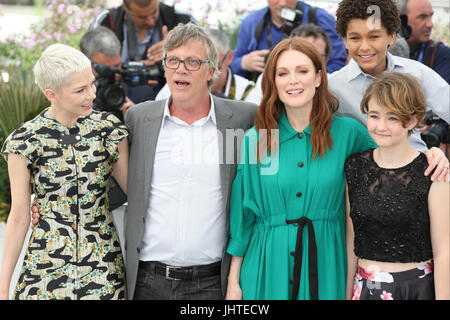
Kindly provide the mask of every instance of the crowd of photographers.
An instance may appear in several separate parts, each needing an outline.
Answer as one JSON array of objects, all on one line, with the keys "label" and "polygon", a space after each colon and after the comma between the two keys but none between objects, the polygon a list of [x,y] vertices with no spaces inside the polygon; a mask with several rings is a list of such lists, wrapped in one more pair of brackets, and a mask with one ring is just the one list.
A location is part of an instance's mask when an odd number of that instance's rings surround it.
[{"label": "crowd of photographers", "polygon": [[[92,62],[97,80],[97,96],[93,108],[110,111],[123,121],[127,109],[135,104],[146,101],[167,98],[170,93],[165,85],[164,71],[162,65],[162,46],[168,31],[172,29],[179,23],[196,22],[190,13],[182,12],[157,0],[124,0],[122,6],[103,10],[92,23],[89,30],[81,39],[80,48]],[[289,36],[301,36],[314,44],[325,60],[329,74],[340,69],[347,64],[349,59],[342,39],[336,34],[334,17],[323,9],[314,7],[302,1],[292,0],[268,0],[267,6],[248,15],[241,24],[235,50],[230,49],[225,33],[218,30],[209,30],[219,48],[221,76],[210,89],[213,94],[227,98],[252,102],[259,104],[262,95],[259,81],[269,52],[279,41]],[[450,49],[441,42],[434,42],[429,36],[432,27],[431,16],[424,17],[421,26],[414,15],[415,3],[404,1],[396,1],[401,13],[402,27],[395,44],[388,49],[393,54],[420,61],[434,69],[449,83],[450,57]],[[425,120],[426,128],[421,134],[428,147],[437,146],[450,143],[450,131],[447,123],[429,111]],[[422,34],[428,30],[428,38]],[[415,30],[411,26],[423,31]]]}]

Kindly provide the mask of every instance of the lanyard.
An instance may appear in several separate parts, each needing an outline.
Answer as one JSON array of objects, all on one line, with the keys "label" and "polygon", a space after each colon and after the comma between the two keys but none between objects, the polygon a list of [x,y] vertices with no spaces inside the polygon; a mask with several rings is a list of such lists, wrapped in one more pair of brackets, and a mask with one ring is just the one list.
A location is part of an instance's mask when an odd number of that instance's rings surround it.
[{"label": "lanyard", "polygon": [[151,45],[156,25],[152,29],[148,30],[146,38],[144,41],[148,39],[146,46],[142,55],[139,52],[138,45],[139,47],[140,42],[138,38],[138,31],[131,19],[132,18],[127,17],[127,20],[125,25],[126,27],[127,46],[129,59],[133,61],[138,61],[146,58],[146,54],[147,50]]},{"label": "lanyard", "polygon": [[270,23],[267,23],[267,38],[268,46],[269,50],[272,50],[271,33],[271,28]]},{"label": "lanyard", "polygon": [[423,42],[425,43],[421,43],[423,44],[421,45],[419,54],[417,60],[418,61],[422,63],[423,63],[423,57],[425,50],[425,49],[427,42]]},{"label": "lanyard", "polygon": [[[231,72],[231,80],[230,87],[229,91],[228,96],[229,99],[236,100],[236,83],[234,75],[230,69],[229,72]],[[253,83],[249,83],[242,95],[240,100],[243,101],[249,93],[254,87],[255,86]]]}]

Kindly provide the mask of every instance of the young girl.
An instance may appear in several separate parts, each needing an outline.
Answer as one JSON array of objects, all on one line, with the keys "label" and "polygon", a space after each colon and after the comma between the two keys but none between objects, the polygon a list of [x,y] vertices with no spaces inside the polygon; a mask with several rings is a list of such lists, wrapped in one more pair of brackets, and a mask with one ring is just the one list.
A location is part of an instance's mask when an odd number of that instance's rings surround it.
[{"label": "young girl", "polygon": [[60,44],[54,44],[44,51],[34,67],[36,82],[52,105],[33,119],[23,124],[8,137],[3,145],[2,152],[8,162],[12,203],[5,237],[3,259],[0,277],[0,300],[8,299],[11,277],[21,251],[30,222],[30,194],[35,193],[42,218],[34,229],[27,249],[18,283],[15,287],[14,299],[126,299],[124,263],[118,236],[109,211],[108,186],[112,171],[121,188],[126,191],[128,162],[127,129],[114,115],[91,110],[96,90],[90,60],[76,49]]},{"label": "young girl", "polygon": [[[379,147],[353,155],[346,160],[345,169],[348,191],[347,216],[347,240],[348,262],[347,298],[366,300],[429,299],[449,299],[449,183],[445,181],[433,181],[423,175],[427,166],[426,155],[415,150],[408,141],[408,137],[414,128],[418,126],[425,115],[427,103],[420,85],[415,78],[407,74],[394,72],[381,75],[369,86],[361,102],[361,111],[368,115],[367,124],[368,132]],[[352,296],[352,284],[354,277],[353,294]]]}]

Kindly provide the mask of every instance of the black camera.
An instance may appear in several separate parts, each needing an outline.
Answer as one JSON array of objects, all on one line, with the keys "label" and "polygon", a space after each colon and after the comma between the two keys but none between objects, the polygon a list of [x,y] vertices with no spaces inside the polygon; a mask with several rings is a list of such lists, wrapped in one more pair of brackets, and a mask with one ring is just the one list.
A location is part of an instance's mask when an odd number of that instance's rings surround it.
[{"label": "black camera", "polygon": [[[147,85],[148,80],[156,80],[161,83],[164,78],[164,73],[161,62],[149,67],[148,67],[142,62],[131,61],[124,64],[121,69],[104,65],[105,64],[94,64],[94,67],[98,75],[96,80],[97,92],[97,99],[103,102],[105,108],[112,110],[119,110],[125,101],[126,94],[121,84],[121,81],[131,87],[143,85]],[[116,80],[116,74],[121,74],[121,80]]]},{"label": "black camera", "polygon": [[450,129],[448,124],[430,111],[427,111],[426,115],[424,119],[424,124],[429,125],[427,129],[421,133],[421,136],[428,148],[435,147],[439,147],[441,143],[446,144],[450,144]]},{"label": "black camera", "polygon": [[303,12],[298,7],[294,9],[289,7],[283,7],[280,14],[281,18],[285,21],[282,27],[282,30],[285,34],[289,36],[291,32],[295,27],[299,26],[302,22]]},{"label": "black camera", "polygon": [[155,65],[147,67],[143,62],[133,61],[129,61],[123,65],[123,68],[120,72],[125,83],[131,86],[147,85],[148,80],[156,80],[160,82],[164,79],[164,71],[161,62],[155,64]]},{"label": "black camera", "polygon": [[103,107],[108,110],[117,111],[123,104],[125,100],[126,95],[123,88],[121,86],[119,80],[116,80],[116,73],[120,73],[119,69],[102,64],[94,64],[94,67],[98,75],[96,79],[97,95],[96,100],[97,104],[99,104]]}]

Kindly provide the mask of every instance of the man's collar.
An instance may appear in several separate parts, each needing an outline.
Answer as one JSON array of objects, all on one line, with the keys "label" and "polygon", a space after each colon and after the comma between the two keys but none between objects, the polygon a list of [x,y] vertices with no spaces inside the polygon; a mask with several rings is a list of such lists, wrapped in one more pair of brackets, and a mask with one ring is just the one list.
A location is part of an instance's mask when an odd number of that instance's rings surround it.
[{"label": "man's collar", "polygon": [[[214,125],[217,125],[216,118],[214,99],[212,97],[211,93],[209,93],[210,101],[210,108],[209,112],[207,116],[201,119],[196,120],[194,123],[196,123],[201,120],[202,120],[200,125],[204,123],[205,123],[211,119],[213,121]],[[163,120],[163,125],[166,118],[176,122],[179,123],[184,121],[176,117],[171,115],[170,112],[169,106],[172,101],[172,96],[171,94],[167,100],[166,100],[164,109]]]},{"label": "man's collar", "polygon": [[356,61],[352,58],[351,58],[348,64],[348,70],[347,74],[349,83],[351,81],[361,74],[365,74],[364,73]]},{"label": "man's collar", "polygon": [[[354,59],[352,58],[349,63],[348,66],[348,81],[350,81],[354,79],[361,74],[366,76],[369,75],[365,73]],[[399,57],[393,55],[388,52],[386,52],[387,65],[386,69],[382,72],[388,71],[386,72],[392,72],[394,71],[396,66],[404,67],[404,64]]]},{"label": "man's collar", "polygon": [[404,67],[405,65],[403,60],[399,57],[391,54],[392,53],[387,52],[387,68],[385,71],[391,72],[395,71],[396,67]]}]

